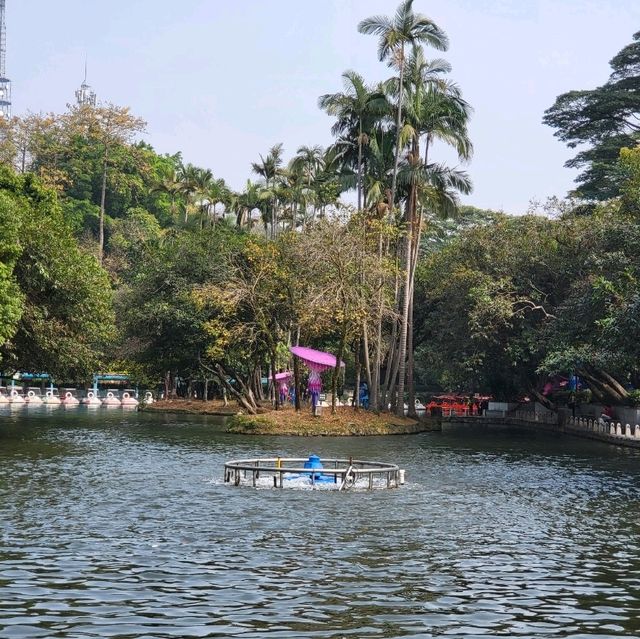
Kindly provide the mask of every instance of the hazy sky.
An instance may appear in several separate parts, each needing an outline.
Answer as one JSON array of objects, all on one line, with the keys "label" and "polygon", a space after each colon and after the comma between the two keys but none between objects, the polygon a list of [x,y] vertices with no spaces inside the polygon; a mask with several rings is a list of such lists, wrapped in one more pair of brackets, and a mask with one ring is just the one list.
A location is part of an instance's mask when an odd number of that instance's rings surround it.
[{"label": "hazy sky", "polygon": [[[353,68],[372,82],[390,76],[389,68],[376,60],[376,38],[357,33],[358,21],[373,14],[394,14],[398,0],[7,0],[7,73],[13,82],[14,113],[64,110],[82,80],[85,53],[89,61],[89,81],[101,100],[129,106],[148,121],[147,139],[160,153],[182,151],[184,160],[210,168],[233,187],[240,189],[250,174],[250,163],[276,142],[283,142],[288,158],[300,145],[329,144],[331,119],[317,108],[318,95],[341,90],[341,72]],[[466,202],[515,213],[525,211],[530,199],[566,194],[575,175],[562,165],[571,154],[540,121],[544,111],[562,91],[595,87],[609,77],[608,61],[640,30],[640,2],[636,0],[415,0],[414,9],[431,17],[448,33],[452,45],[446,54],[432,52],[427,55],[446,57],[453,65],[452,77],[475,109],[470,129],[476,152],[468,168],[476,189]],[[453,156],[440,149],[437,157],[455,163]]]}]

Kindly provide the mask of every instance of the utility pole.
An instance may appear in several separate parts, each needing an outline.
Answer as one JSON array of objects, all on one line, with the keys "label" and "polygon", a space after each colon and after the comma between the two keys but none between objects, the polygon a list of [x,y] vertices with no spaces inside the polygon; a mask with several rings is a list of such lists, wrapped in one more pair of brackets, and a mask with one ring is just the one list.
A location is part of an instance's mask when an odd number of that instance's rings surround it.
[{"label": "utility pole", "polygon": [[7,119],[11,117],[11,82],[6,76],[6,32],[5,9],[6,0],[0,0],[0,116]]}]

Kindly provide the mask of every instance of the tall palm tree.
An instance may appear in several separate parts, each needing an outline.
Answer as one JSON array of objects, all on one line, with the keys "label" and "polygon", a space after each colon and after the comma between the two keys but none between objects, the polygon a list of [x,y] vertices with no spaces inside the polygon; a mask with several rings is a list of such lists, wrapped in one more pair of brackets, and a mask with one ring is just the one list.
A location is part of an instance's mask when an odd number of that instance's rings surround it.
[{"label": "tall palm tree", "polygon": [[283,146],[281,142],[271,147],[265,158],[260,154],[260,163],[252,163],[252,171],[264,178],[266,189],[271,191],[270,207],[271,219],[272,237],[275,237],[275,230],[277,222],[277,215],[276,206],[277,202],[275,193],[276,181],[277,176],[281,174],[283,161]]},{"label": "tall palm tree", "polygon": [[171,202],[170,207],[172,217],[175,218],[176,212],[176,200],[183,192],[183,186],[178,173],[174,168],[163,173],[158,181],[152,188],[152,192],[162,193],[167,194]]},{"label": "tall palm tree", "polygon": [[245,188],[241,193],[235,195],[230,202],[230,207],[235,210],[236,216],[236,222],[238,227],[242,227],[246,223],[250,230],[252,223],[251,212],[260,207],[260,185],[247,180]]},{"label": "tall palm tree", "polygon": [[332,134],[337,135],[342,135],[349,144],[353,136],[356,141],[358,151],[357,158],[357,202],[358,210],[362,210],[363,174],[363,147],[368,143],[371,125],[387,111],[387,102],[383,93],[374,91],[366,85],[363,77],[354,71],[349,70],[343,73],[344,92],[324,95],[319,98],[319,106],[329,114],[336,117],[337,121],[332,128]]},{"label": "tall palm tree", "polygon": [[191,164],[190,164],[180,166],[177,173],[181,185],[181,193],[186,197],[185,215],[184,219],[185,225],[188,221],[189,212],[193,209],[195,195],[198,189],[198,184],[201,176],[200,175],[201,169]]},{"label": "tall palm tree", "polygon": [[432,20],[420,14],[415,14],[413,10],[413,0],[404,0],[399,6],[394,17],[390,18],[383,16],[373,16],[362,21],[358,26],[358,32],[365,34],[375,35],[379,37],[378,48],[378,56],[381,61],[386,60],[399,71],[399,89],[396,111],[396,144],[392,180],[391,195],[392,199],[391,206],[395,206],[398,167],[400,154],[402,123],[402,113],[404,94],[405,50],[407,46],[426,44],[443,51],[448,48],[448,37]]},{"label": "tall palm tree", "polygon": [[[400,337],[398,348],[398,415],[403,409],[405,374],[409,392],[409,411],[415,412],[415,402],[413,382],[413,300],[415,275],[422,229],[422,214],[424,203],[440,214],[448,214],[455,210],[457,201],[456,192],[469,193],[471,186],[466,174],[439,165],[427,163],[430,144],[433,139],[439,139],[455,148],[461,160],[468,160],[473,149],[466,130],[471,107],[462,99],[458,86],[433,77],[430,66],[417,52],[410,67],[409,82],[407,88],[407,125],[405,129],[411,144],[411,150],[402,169],[402,181],[407,190],[406,214],[407,230],[405,253],[406,266]],[[426,138],[425,160],[421,159],[420,140],[424,134]]]},{"label": "tall palm tree", "polygon": [[211,213],[213,220],[213,224],[215,224],[217,216],[217,205],[222,204],[226,208],[230,203],[231,193],[226,185],[224,179],[212,179],[205,194],[206,199],[212,209]]},{"label": "tall palm tree", "polygon": [[[325,167],[325,153],[321,146],[316,145],[311,147],[307,146],[303,146],[299,147],[289,166],[289,180],[292,184],[293,191],[296,195],[293,207],[295,210],[298,204],[303,204],[304,200],[302,224],[305,228],[307,215],[306,207],[308,201],[312,199],[313,184],[317,179],[319,174]],[[302,188],[303,183],[307,188]],[[294,215],[294,227],[295,225],[295,213]]]}]

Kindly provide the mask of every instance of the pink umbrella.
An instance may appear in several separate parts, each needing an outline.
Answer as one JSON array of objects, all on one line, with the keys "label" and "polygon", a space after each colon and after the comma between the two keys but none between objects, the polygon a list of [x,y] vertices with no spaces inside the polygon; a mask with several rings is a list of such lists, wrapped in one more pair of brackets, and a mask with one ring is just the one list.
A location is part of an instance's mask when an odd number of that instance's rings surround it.
[{"label": "pink umbrella", "polygon": [[284,403],[286,396],[288,392],[288,380],[292,377],[293,373],[290,371],[284,371],[286,372],[276,373],[275,378],[279,390],[280,396],[280,400]]},{"label": "pink umbrella", "polygon": [[[314,407],[317,402],[317,397],[321,390],[322,386],[320,373],[328,369],[335,368],[337,360],[335,356],[329,353],[315,350],[307,347],[295,346],[290,348],[291,352],[296,356],[300,358],[310,371],[308,386],[309,391],[312,395],[312,403]],[[345,366],[344,362],[341,362],[341,367]]]}]

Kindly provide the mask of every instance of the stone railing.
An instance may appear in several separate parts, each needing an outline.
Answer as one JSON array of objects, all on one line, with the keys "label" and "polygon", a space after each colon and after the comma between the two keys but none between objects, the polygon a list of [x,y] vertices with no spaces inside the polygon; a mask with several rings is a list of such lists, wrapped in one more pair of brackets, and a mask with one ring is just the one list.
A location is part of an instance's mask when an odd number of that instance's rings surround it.
[{"label": "stone railing", "polygon": [[552,411],[546,411],[538,412],[523,410],[517,410],[510,413],[508,416],[522,421],[555,425],[558,425],[558,414]]},{"label": "stone railing", "polygon": [[640,425],[623,424],[619,422],[612,421],[608,423],[600,419],[576,417],[569,417],[566,422],[567,427],[580,431],[595,433],[614,438],[640,440]]}]

